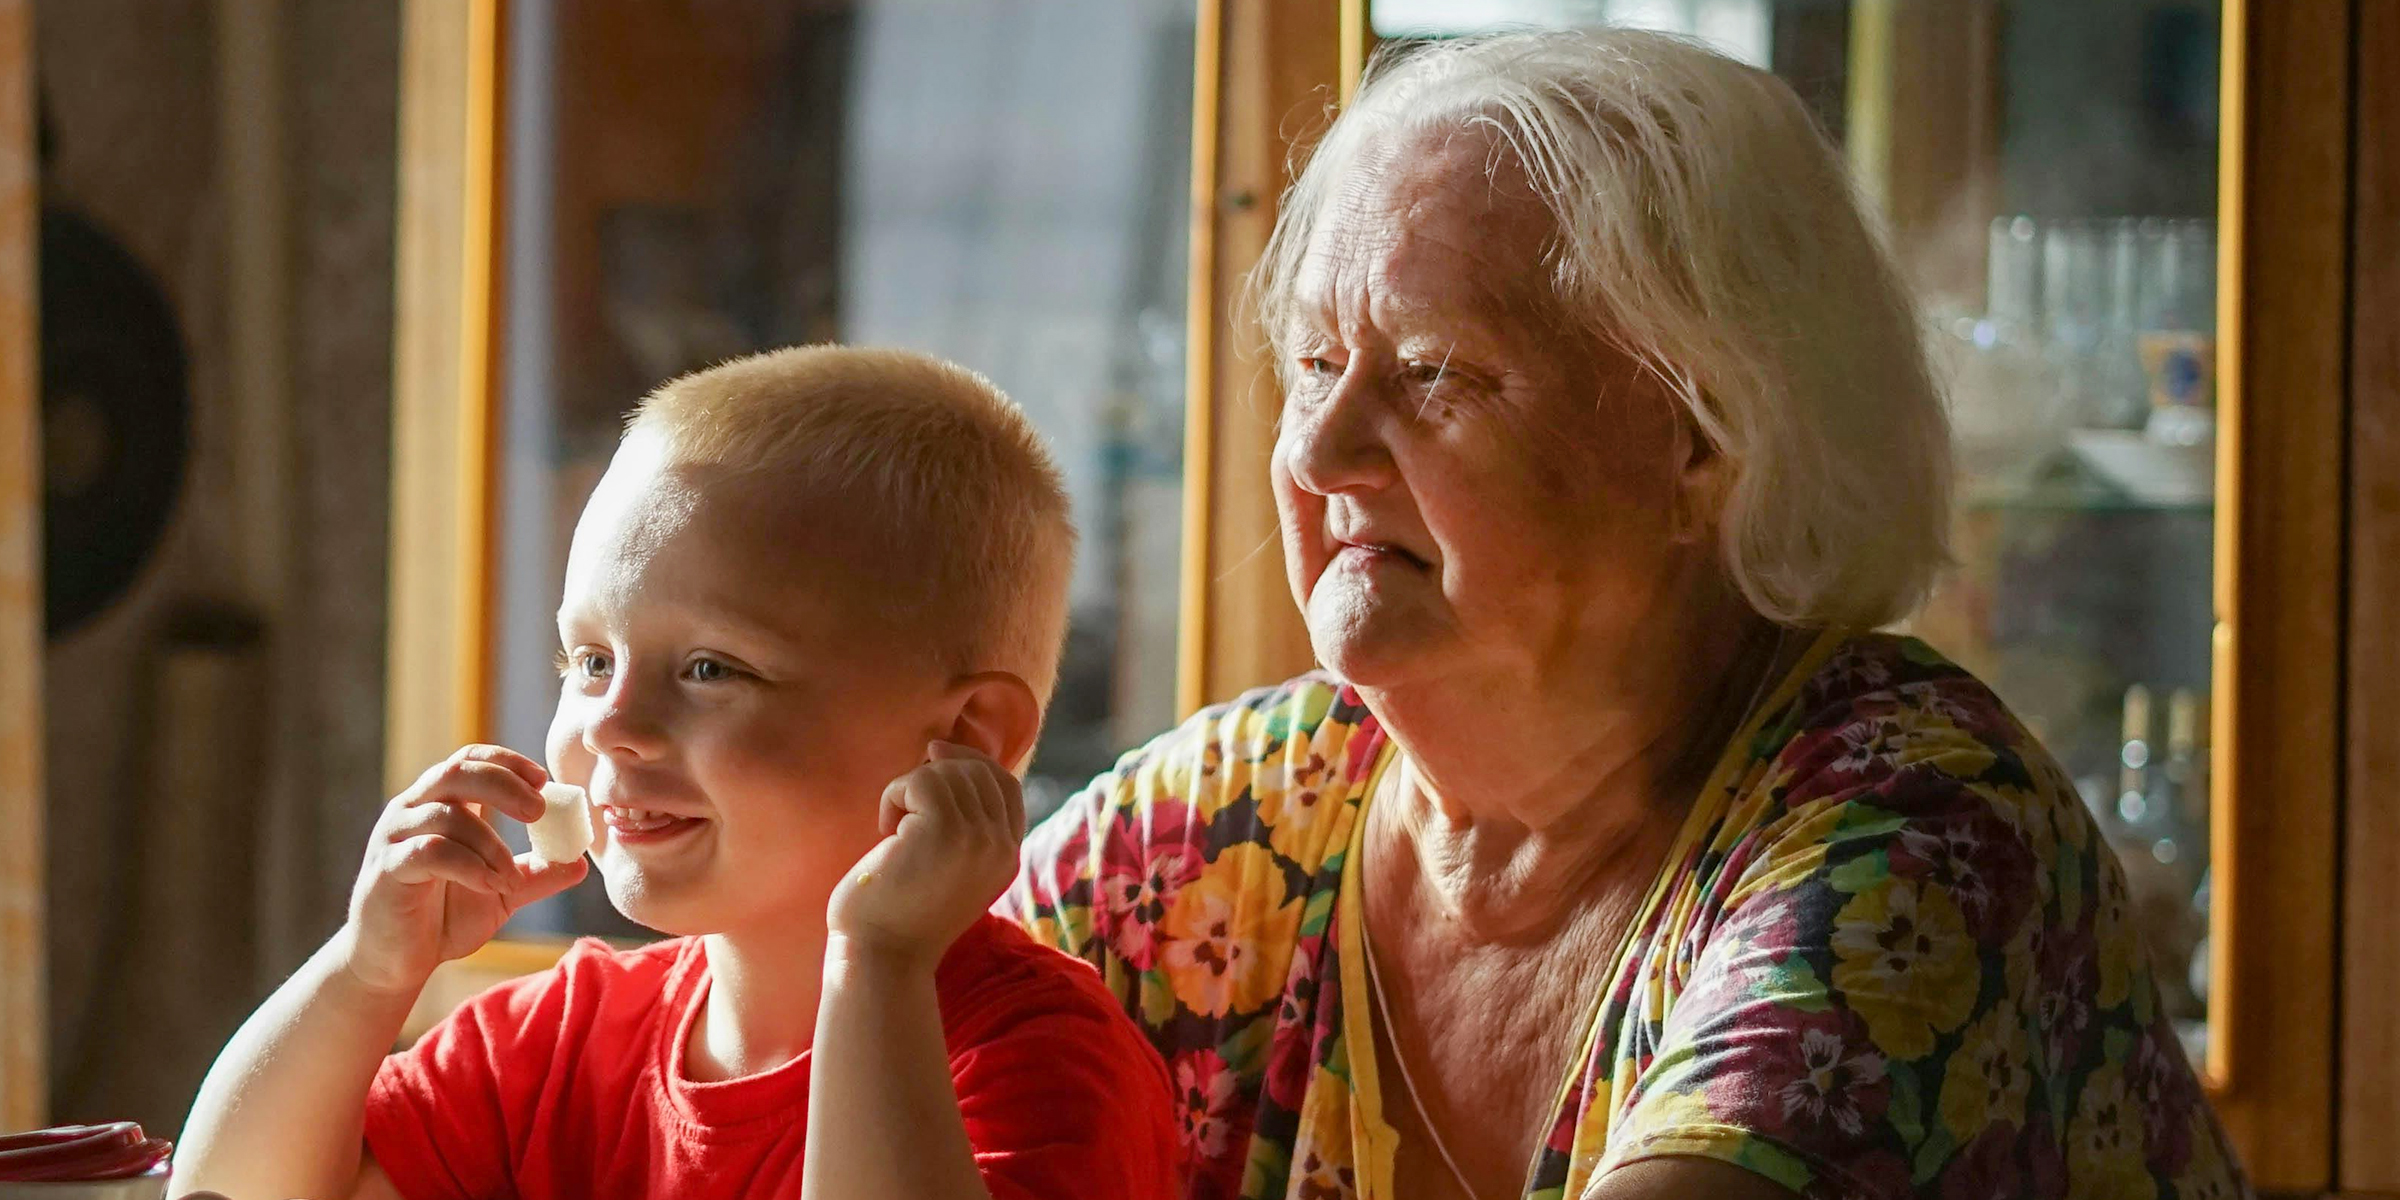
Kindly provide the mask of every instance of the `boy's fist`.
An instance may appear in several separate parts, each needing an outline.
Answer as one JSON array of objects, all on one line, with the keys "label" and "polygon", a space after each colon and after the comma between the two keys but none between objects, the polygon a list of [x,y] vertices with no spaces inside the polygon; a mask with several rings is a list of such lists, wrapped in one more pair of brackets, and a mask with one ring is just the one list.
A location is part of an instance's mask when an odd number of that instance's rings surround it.
[{"label": "boy's fist", "polygon": [[526,821],[538,820],[545,810],[540,790],[548,775],[538,763],[504,747],[470,744],[424,773],[413,785],[388,803],[374,829],[351,900],[346,929],[346,964],[352,976],[375,990],[414,993],[439,963],[482,947],[517,909],[578,883],[587,870],[582,859],[557,865],[515,856],[475,805]]},{"label": "boy's fist", "polygon": [[937,741],[928,747],[928,762],[891,783],[884,791],[878,821],[884,838],[853,867],[831,895],[827,917],[829,931],[857,946],[936,962],[954,940],[981,916],[1014,879],[1025,818],[1021,788],[1015,776],[978,750]]}]

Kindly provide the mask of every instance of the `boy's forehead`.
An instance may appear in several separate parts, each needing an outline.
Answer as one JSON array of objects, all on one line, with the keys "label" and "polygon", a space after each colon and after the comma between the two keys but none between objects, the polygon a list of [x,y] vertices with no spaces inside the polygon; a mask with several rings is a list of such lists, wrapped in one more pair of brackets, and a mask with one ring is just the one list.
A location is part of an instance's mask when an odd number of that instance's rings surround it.
[{"label": "boy's forehead", "polygon": [[820,614],[883,585],[874,540],[856,520],[843,520],[845,505],[778,480],[671,463],[663,453],[629,439],[590,498],[571,544],[562,614],[583,607],[619,608],[636,601],[661,601],[784,620]]}]

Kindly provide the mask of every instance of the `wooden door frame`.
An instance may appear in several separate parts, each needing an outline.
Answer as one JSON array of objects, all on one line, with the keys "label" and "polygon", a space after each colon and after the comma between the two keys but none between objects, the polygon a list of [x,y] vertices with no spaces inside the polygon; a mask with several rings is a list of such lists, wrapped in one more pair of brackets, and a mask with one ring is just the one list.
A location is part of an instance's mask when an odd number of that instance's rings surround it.
[{"label": "wooden door frame", "polygon": [[46,1122],[48,1048],[43,687],[44,625],[41,547],[37,251],[39,192],[33,113],[32,0],[0,0],[0,157],[12,165],[0,178],[0,829],[7,833],[0,841],[0,1130],[38,1127]]},{"label": "wooden door frame", "polygon": [[2224,6],[2219,238],[2219,435],[2213,772],[2212,1040],[2207,1065],[2212,1098],[2260,1191],[2317,1191],[2332,1187],[2341,686],[2347,311],[2351,0],[2228,0]]},{"label": "wooden door frame", "polygon": [[2400,935],[2394,932],[2394,914],[2400,914],[2400,804],[2391,791],[2400,776],[2400,75],[2364,68],[2400,52],[2400,4],[2374,0],[2359,4],[2351,70],[2355,82],[2350,284],[2350,424],[2345,801],[2343,808],[2343,925],[2337,1168],[2342,1188],[2400,1195],[2400,1027]]}]

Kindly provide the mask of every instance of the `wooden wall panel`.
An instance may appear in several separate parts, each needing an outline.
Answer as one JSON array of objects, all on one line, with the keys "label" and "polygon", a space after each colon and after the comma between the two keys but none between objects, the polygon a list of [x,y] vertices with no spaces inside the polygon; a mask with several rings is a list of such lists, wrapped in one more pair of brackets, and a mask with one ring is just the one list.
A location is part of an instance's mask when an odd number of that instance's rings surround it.
[{"label": "wooden wall panel", "polygon": [[491,362],[494,293],[500,0],[409,0],[403,15],[396,328],[394,334],[394,446],[386,784],[395,790],[484,730]]},{"label": "wooden wall panel", "polygon": [[33,77],[31,0],[0,0],[0,832],[0,1003],[0,1130],[42,1125],[47,1091],[46,1055],[43,742],[43,594],[40,571],[41,508],[35,240],[38,184],[32,115]]},{"label": "wooden wall panel", "polygon": [[2344,891],[2338,1169],[2340,1185],[2348,1190],[2400,1193],[2400,926],[2400,742],[2400,74],[2388,65],[2400,59],[2400,4],[2374,0],[2359,5],[2354,64],[2357,80],[2352,199],[2350,522]]},{"label": "wooden wall panel", "polygon": [[[1267,463],[1280,396],[1262,339],[1239,305],[1242,284],[1272,231],[1279,198],[1304,147],[1327,124],[1345,62],[1343,7],[1329,0],[1203,0],[1199,11],[1192,183],[1185,524],[1178,699],[1182,713],[1306,670],[1313,662],[1306,631],[1285,583]],[[1364,38],[1363,11],[1348,22],[1351,38]]]}]

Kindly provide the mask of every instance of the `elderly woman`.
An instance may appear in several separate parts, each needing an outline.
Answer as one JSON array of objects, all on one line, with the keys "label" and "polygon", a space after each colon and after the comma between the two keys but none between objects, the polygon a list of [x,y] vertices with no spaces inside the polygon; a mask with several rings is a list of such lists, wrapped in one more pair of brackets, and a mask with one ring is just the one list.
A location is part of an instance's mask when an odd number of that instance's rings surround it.
[{"label": "elderly woman", "polygon": [[1289,580],[1325,669],[1206,711],[1129,756],[1028,838],[1024,871],[1002,908],[1098,967],[1168,1059],[1183,1108],[1192,1197],[2142,1196],[2235,1195],[2244,1186],[2155,995],[2129,916],[2125,882],[2059,767],[1983,685],[1918,642],[1868,631],[1907,614],[1944,562],[1947,432],[1906,295],[1858,211],[1838,160],[1790,90],[1770,76],[1672,38],[1622,32],[1517,35],[1434,46],[1382,66],[1327,134],[1288,197],[1257,283],[1286,394],[1272,466]]}]

